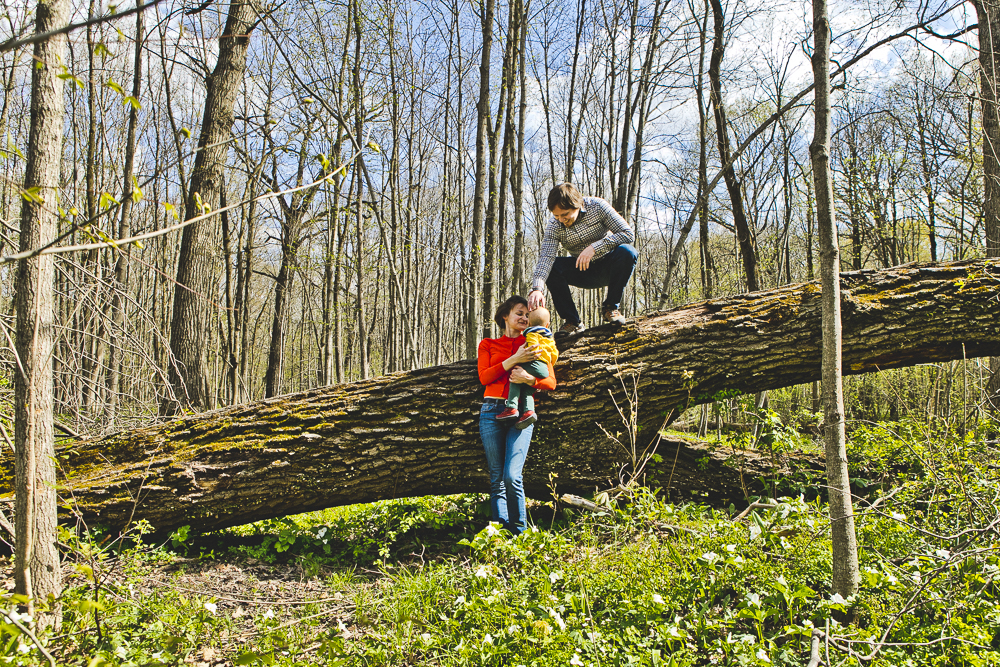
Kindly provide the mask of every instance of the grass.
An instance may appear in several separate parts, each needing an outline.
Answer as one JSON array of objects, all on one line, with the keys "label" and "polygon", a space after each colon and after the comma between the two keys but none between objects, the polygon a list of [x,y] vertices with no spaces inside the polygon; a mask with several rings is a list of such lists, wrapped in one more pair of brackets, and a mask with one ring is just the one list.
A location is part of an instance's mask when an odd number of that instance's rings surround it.
[{"label": "grass", "polygon": [[[903,422],[862,428],[852,434],[850,460],[869,472],[867,499],[856,506],[863,587],[851,601],[829,595],[830,552],[827,510],[819,499],[781,498],[739,520],[734,509],[666,503],[655,490],[636,489],[630,498],[586,515],[536,502],[531,507],[537,527],[516,539],[487,524],[481,495],[410,499],[298,515],[207,535],[179,534],[166,545],[81,539],[66,533],[68,585],[62,601],[62,628],[40,632],[38,640],[60,665],[525,665],[805,665],[815,629],[824,632],[822,646],[833,664],[910,665],[1000,665],[999,461],[987,430],[957,433],[944,428]],[[33,641],[15,625],[28,626],[8,596],[0,629],[0,664],[49,664]],[[837,622],[849,608],[856,615],[853,624]],[[779,442],[799,436],[781,426]]]}]

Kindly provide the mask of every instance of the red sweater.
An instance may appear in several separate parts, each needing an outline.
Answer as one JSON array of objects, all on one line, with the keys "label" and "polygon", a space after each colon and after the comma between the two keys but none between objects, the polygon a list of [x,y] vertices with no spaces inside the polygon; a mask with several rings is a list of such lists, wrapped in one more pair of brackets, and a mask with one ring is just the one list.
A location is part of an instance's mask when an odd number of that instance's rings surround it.
[{"label": "red sweater", "polygon": [[[510,372],[504,369],[503,362],[510,357],[525,343],[524,335],[513,338],[503,336],[493,339],[484,339],[480,342],[478,350],[478,369],[480,382],[485,386],[485,398],[507,398],[509,390],[509,378]],[[548,367],[549,375],[546,379],[537,379],[533,388],[541,390],[553,390],[556,385],[554,369],[550,363]]]}]

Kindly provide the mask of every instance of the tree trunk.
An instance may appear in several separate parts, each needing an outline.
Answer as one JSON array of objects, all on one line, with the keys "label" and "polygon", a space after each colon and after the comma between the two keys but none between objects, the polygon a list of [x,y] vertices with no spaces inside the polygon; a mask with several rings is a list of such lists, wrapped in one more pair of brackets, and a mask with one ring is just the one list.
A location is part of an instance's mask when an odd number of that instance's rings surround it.
[{"label": "tree trunk", "polygon": [[[210,310],[215,300],[215,275],[218,246],[216,230],[217,222],[214,218],[187,226],[183,231],[177,271],[178,286],[174,292],[170,345],[173,358],[168,372],[173,395],[161,403],[161,414],[174,414],[187,407],[202,410],[211,406],[212,401],[206,357],[210,332]],[[208,82],[199,142],[185,207],[185,220],[219,208],[223,172],[229,149],[229,140],[234,118],[234,103],[244,75],[249,36],[257,16],[253,3],[232,0],[224,32],[220,38],[218,62]]]},{"label": "tree trunk", "polygon": [[[271,398],[282,393],[285,370],[285,350],[293,285],[296,272],[300,262],[298,254],[302,241],[303,224],[306,214],[320,188],[315,187],[307,190],[297,190],[286,200],[285,196],[278,197],[277,202],[282,212],[281,233],[281,261],[274,288],[274,310],[265,379],[265,398]],[[298,165],[294,184],[297,189],[302,187],[307,176],[308,148],[312,132],[307,128],[302,138],[298,156]],[[280,190],[277,160],[273,159],[270,186],[275,191]]]},{"label": "tree trunk", "polygon": [[[996,0],[973,0],[978,17],[980,79],[983,138],[983,162],[984,192],[983,213],[985,225],[986,257],[1000,257],[1000,152],[1000,100],[998,96],[998,76],[996,59],[1000,51],[1000,2]],[[990,359],[991,379],[986,390],[988,400],[995,415],[1000,413],[1000,356]]]},{"label": "tree trunk", "polygon": [[[417,495],[484,491],[488,484],[478,433],[477,406],[482,393],[472,360],[228,408],[98,440],[77,443],[65,452],[63,493],[73,493],[74,505],[87,521],[119,527],[145,517],[161,532],[188,524],[210,529],[326,507]],[[609,393],[621,404],[623,383],[637,382],[639,438],[643,447],[683,407],[711,401],[719,391],[730,389],[748,393],[814,381],[820,374],[820,287],[815,281],[756,294],[704,302],[638,319],[625,327],[598,326],[564,343],[556,371],[559,387],[539,400],[540,418],[524,478],[529,496],[548,498],[548,472],[557,471],[560,491],[588,492],[617,478],[619,468],[630,463],[628,454],[602,434],[598,424],[615,433],[623,428]],[[1000,285],[1000,267],[978,261],[841,274],[844,302],[844,369],[851,374],[951,359],[991,355],[1000,351],[996,298]],[[742,497],[738,471],[717,468],[701,473],[694,461],[702,455],[669,444],[657,452],[671,464],[662,464],[655,482],[671,492],[689,490],[724,499]]]},{"label": "tree trunk", "polygon": [[832,591],[846,599],[857,592],[860,580],[856,537],[847,459],[842,374],[842,335],[840,282],[838,276],[840,259],[834,210],[833,177],[830,168],[830,141],[831,91],[829,65],[831,35],[826,0],[813,0],[814,22],[814,52],[812,59],[815,87],[815,132],[810,148],[816,192],[817,218],[820,240],[820,273],[822,312],[822,380],[824,413],[823,434],[829,492],[829,508],[832,538]]},{"label": "tree trunk", "polygon": [[[114,277],[112,292],[112,323],[110,341],[108,346],[107,399],[105,409],[105,422],[111,426],[116,422],[121,379],[122,353],[122,335],[125,319],[123,297],[126,287],[127,262],[121,257],[123,253],[131,253],[127,247],[114,249],[111,269]],[[130,105],[124,159],[124,176],[119,223],[117,236],[120,240],[131,235],[130,219],[132,204],[141,197],[141,193],[133,182],[138,114],[138,108]],[[145,45],[143,30],[143,11],[137,11],[136,16],[136,33],[133,66],[133,82],[131,95],[136,101],[140,97],[142,74],[142,50]],[[142,7],[142,0],[137,0],[137,6]]]},{"label": "tree trunk", "polygon": [[[52,353],[55,342],[53,302],[55,257],[49,255],[19,260],[15,296],[16,320],[16,352],[20,367],[14,374],[15,446],[17,454],[15,469],[15,592],[30,597],[29,612],[36,600],[58,595],[61,588],[61,573],[56,545],[57,502],[53,423],[53,390]],[[56,237],[64,114],[63,84],[58,64],[65,62],[66,35],[57,35],[36,43],[33,56],[29,141],[23,188],[33,196],[23,198],[19,247],[22,252],[49,245]],[[36,34],[44,33],[69,23],[70,0],[39,0],[36,11]],[[58,614],[48,618],[58,625]]]},{"label": "tree trunk", "polygon": [[998,96],[998,76],[996,59],[1000,51],[1000,0],[975,0],[973,4],[977,10],[979,30],[979,55],[983,138],[984,210],[987,257],[1000,257],[1000,148],[1000,100]]},{"label": "tree trunk", "polygon": [[479,286],[487,282],[480,279],[480,245],[483,237],[487,179],[486,165],[488,124],[490,116],[490,56],[493,38],[495,0],[482,0],[483,13],[481,18],[482,44],[480,71],[480,84],[477,113],[475,176],[472,223],[472,242],[469,272],[471,279],[467,285],[468,319],[466,329],[466,356],[475,356],[480,332],[492,332],[492,313],[479,309]]},{"label": "tree trunk", "polygon": [[[714,42],[710,61],[709,76],[711,83],[711,100],[714,111],[719,144],[720,161],[724,165],[730,161],[731,154],[728,135],[728,123],[722,98],[721,77],[721,64],[724,53],[724,18],[721,0],[711,0],[714,19]],[[734,226],[746,277],[747,291],[752,292],[759,290],[759,285],[755,239],[747,221],[740,182],[736,174],[734,165],[723,171],[732,206]]]},{"label": "tree trunk", "polygon": [[[708,142],[707,112],[704,100],[704,58],[707,36],[707,24],[710,11],[708,0],[704,0],[704,18],[698,20],[699,42],[699,61],[696,85],[696,97],[699,115],[699,134],[698,199],[697,203],[699,224],[699,247],[701,263],[701,282],[704,298],[710,299],[714,296],[713,275],[714,268],[710,246],[708,196],[707,190],[708,180],[707,154]],[[669,279],[668,273],[665,280]]]}]

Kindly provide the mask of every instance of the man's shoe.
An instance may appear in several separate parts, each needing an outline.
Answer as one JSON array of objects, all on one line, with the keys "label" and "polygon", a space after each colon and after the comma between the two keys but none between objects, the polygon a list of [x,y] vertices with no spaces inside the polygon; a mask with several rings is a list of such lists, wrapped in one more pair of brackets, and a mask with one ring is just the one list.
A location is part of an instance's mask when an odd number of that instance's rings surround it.
[{"label": "man's shoe", "polygon": [[516,424],[516,428],[522,430],[526,428],[537,421],[537,416],[535,412],[528,409],[521,417]]},{"label": "man's shoe", "polygon": [[604,322],[619,325],[625,325],[625,319],[618,309],[604,309],[602,315]]},{"label": "man's shoe", "polygon": [[517,419],[519,415],[519,410],[512,408],[507,408],[499,414],[494,418],[498,421],[507,421]]},{"label": "man's shoe", "polygon": [[565,322],[561,328],[554,334],[557,337],[562,337],[579,333],[585,330],[585,327],[580,323]]}]

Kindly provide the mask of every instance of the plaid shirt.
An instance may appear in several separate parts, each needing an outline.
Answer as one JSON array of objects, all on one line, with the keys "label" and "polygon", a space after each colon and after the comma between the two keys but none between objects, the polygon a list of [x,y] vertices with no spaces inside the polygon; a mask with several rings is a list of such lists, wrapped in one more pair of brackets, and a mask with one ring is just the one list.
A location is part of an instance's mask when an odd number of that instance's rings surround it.
[{"label": "plaid shirt", "polygon": [[584,197],[584,204],[573,226],[567,227],[554,217],[550,218],[545,229],[538,261],[532,277],[532,289],[542,290],[550,272],[560,244],[574,256],[578,255],[588,246],[593,245],[595,249],[594,260],[599,259],[621,245],[634,243],[635,237],[633,230],[621,215],[617,213],[606,200],[595,197]]}]

